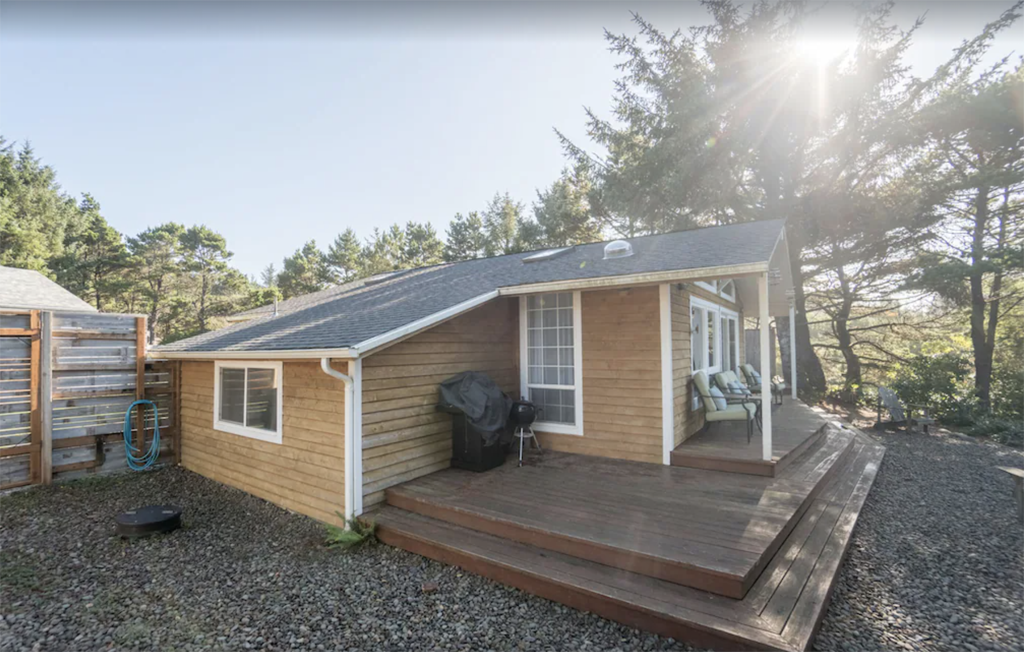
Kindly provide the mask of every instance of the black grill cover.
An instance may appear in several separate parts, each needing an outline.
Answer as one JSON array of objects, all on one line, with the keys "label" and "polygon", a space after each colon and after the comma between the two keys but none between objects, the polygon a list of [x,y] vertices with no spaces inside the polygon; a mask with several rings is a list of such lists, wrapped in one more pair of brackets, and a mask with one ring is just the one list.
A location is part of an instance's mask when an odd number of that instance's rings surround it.
[{"label": "black grill cover", "polygon": [[486,446],[494,445],[506,430],[509,415],[513,402],[486,374],[479,372],[464,372],[442,382],[439,387],[441,408],[447,411],[457,410],[464,413],[472,426],[481,431]]}]

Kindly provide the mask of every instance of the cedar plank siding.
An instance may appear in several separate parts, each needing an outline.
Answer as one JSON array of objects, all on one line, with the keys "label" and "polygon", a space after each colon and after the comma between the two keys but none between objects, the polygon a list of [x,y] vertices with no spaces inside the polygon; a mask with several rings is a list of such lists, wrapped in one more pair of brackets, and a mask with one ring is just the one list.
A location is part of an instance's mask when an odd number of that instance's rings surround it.
[{"label": "cedar plank siding", "polygon": [[692,365],[690,337],[690,303],[689,299],[690,295],[727,307],[739,314],[738,323],[738,361],[744,360],[744,316],[743,307],[737,296],[736,302],[728,301],[693,283],[685,283],[680,290],[680,284],[672,284],[670,293],[671,297],[673,336],[673,363],[675,420],[674,429],[675,447],[700,430],[704,425],[704,409],[702,405],[696,410],[692,410],[692,395],[694,391],[692,383]]},{"label": "cedar plank siding", "polygon": [[328,523],[342,524],[337,512],[344,512],[344,383],[321,372],[318,361],[283,361],[283,429],[282,444],[276,444],[213,429],[214,362],[208,361],[183,361],[182,366],[181,397],[181,463],[185,468],[217,481],[250,493],[280,506]]},{"label": "cedar plank siding", "polygon": [[537,432],[541,445],[552,450],[657,463],[662,462],[660,302],[658,285],[632,288],[588,291],[581,292],[582,336],[582,387],[584,427],[582,436]]},{"label": "cedar plank siding", "polygon": [[436,411],[439,383],[457,373],[473,370],[485,372],[509,395],[518,397],[518,298],[499,298],[367,357],[363,360],[363,510],[368,510],[382,502],[386,488],[448,467],[451,455],[451,415]]}]

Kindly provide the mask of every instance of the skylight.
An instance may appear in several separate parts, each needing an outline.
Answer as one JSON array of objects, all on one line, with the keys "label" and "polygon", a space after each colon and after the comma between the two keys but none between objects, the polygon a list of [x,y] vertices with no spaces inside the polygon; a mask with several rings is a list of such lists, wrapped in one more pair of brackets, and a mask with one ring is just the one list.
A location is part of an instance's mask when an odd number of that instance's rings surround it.
[{"label": "skylight", "polygon": [[527,263],[538,262],[551,259],[569,251],[573,248],[572,247],[565,247],[547,250],[532,254],[522,259],[522,263]]}]

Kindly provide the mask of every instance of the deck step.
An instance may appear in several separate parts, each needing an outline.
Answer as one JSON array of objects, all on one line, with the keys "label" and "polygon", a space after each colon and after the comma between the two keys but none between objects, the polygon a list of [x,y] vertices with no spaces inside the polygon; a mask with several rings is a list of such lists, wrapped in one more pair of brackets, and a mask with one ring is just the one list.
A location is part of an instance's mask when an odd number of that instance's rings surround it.
[{"label": "deck step", "polygon": [[729,599],[712,593],[486,533],[390,506],[377,512],[378,537],[384,542],[441,561],[581,610],[588,611],[625,624],[704,647],[720,649],[808,649],[822,617],[858,515],[878,469],[884,449],[863,435],[857,435],[834,474],[823,476],[822,489],[788,535],[749,593],[742,599]]},{"label": "deck step", "polygon": [[741,474],[774,477],[779,476],[784,469],[809,449],[820,444],[829,428],[829,424],[823,420],[814,432],[805,440],[781,457],[770,460],[754,458],[742,458],[725,454],[719,455],[690,450],[685,444],[672,451],[670,455],[670,462],[673,466]]},{"label": "deck step", "polygon": [[[606,484],[615,495],[601,495],[608,490],[600,482],[594,490],[580,484],[595,481],[572,475],[575,469],[506,467],[480,475],[452,469],[387,490],[388,505],[434,519],[520,543],[733,598],[742,599],[832,475],[841,469],[852,449],[853,434],[834,429],[815,446],[805,452],[777,479],[727,475],[724,488],[709,489],[722,481],[722,474],[636,463]],[[716,492],[735,492],[737,500],[727,504],[713,500]],[[546,495],[543,504],[532,504],[531,496]],[[603,463],[592,459],[590,469]]]}]

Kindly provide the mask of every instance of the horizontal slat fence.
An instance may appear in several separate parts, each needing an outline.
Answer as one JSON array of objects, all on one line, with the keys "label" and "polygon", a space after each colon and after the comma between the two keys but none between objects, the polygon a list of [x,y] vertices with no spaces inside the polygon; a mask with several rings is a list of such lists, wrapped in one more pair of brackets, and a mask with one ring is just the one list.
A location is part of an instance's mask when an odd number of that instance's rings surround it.
[{"label": "horizontal slat fence", "polygon": [[[175,462],[178,435],[177,410],[178,364],[170,362],[145,362],[145,319],[131,315],[75,313],[26,313],[0,312],[0,489],[95,473],[105,473],[127,469],[123,440],[124,413],[135,399],[145,397],[158,405],[161,433],[161,463]],[[148,446],[155,426],[153,411],[144,408],[141,429]],[[132,419],[132,441],[140,445],[140,419]]]}]

